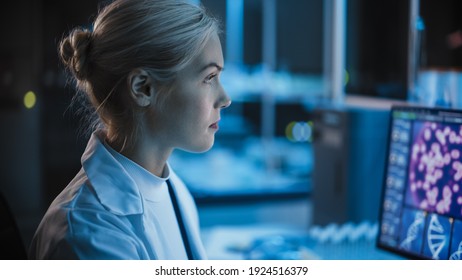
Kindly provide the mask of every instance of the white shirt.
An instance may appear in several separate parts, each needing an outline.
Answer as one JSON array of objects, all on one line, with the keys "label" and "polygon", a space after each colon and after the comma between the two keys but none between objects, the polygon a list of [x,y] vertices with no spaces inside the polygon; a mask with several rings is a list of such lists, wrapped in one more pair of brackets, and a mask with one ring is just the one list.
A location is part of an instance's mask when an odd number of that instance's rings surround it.
[{"label": "white shirt", "polygon": [[167,164],[162,177],[157,177],[132,161],[103,144],[104,134],[100,131],[93,134],[82,157],[82,169],[71,182],[52,203],[41,222],[32,241],[29,255],[30,259],[187,259],[185,248],[173,208],[166,181],[170,181],[176,194],[194,259],[205,259],[206,255],[200,237],[197,210],[192,197],[183,183]]}]

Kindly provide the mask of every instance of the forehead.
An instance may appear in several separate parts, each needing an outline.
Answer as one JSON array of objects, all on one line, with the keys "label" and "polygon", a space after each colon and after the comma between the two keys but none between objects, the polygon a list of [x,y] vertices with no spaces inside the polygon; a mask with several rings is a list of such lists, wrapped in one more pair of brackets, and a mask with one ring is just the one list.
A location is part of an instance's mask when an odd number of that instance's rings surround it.
[{"label": "forehead", "polygon": [[190,70],[201,71],[206,66],[211,64],[215,64],[223,67],[224,61],[222,51],[221,43],[218,35],[215,32],[209,39],[197,57],[193,59],[189,66]]}]

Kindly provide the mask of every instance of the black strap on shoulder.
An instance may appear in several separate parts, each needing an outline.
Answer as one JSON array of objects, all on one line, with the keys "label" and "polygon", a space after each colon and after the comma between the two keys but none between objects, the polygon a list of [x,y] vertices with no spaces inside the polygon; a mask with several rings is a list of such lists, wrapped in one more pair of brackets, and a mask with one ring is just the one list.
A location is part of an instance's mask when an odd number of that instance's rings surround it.
[{"label": "black strap on shoulder", "polygon": [[182,238],[187,255],[187,256],[189,260],[193,260],[193,256],[191,248],[188,237],[186,231],[183,219],[180,211],[179,206],[175,192],[170,181],[171,180],[166,180],[168,186],[169,192],[171,198],[175,213],[179,226]]}]

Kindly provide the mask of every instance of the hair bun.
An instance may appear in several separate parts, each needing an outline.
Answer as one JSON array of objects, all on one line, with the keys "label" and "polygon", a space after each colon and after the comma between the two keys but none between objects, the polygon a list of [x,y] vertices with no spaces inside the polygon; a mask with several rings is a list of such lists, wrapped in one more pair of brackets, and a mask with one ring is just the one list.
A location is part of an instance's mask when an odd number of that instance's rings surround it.
[{"label": "hair bun", "polygon": [[85,80],[90,76],[89,55],[92,38],[92,32],[88,30],[79,29],[75,29],[64,39],[60,42],[60,55],[63,62],[72,72],[77,79],[81,80]]}]

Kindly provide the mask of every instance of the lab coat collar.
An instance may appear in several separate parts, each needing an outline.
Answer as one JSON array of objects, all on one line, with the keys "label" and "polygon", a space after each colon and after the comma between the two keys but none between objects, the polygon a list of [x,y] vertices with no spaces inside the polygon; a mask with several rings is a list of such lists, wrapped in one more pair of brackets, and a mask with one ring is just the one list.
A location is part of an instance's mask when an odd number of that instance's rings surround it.
[{"label": "lab coat collar", "polygon": [[152,202],[158,202],[169,198],[166,191],[165,193],[163,190],[166,182],[169,178],[170,172],[170,168],[167,162],[161,177],[155,175],[136,163],[116,151],[112,148],[106,143],[103,143],[107,151],[109,151],[114,158],[119,163],[120,163],[124,170],[128,173],[135,183],[143,199],[148,200]]},{"label": "lab coat collar", "polygon": [[97,131],[92,134],[85,151],[81,159],[82,165],[93,188],[101,204],[111,212],[118,215],[125,215],[142,214],[143,210],[142,199],[136,184],[120,163],[115,159],[102,143],[104,140],[104,131]]}]

